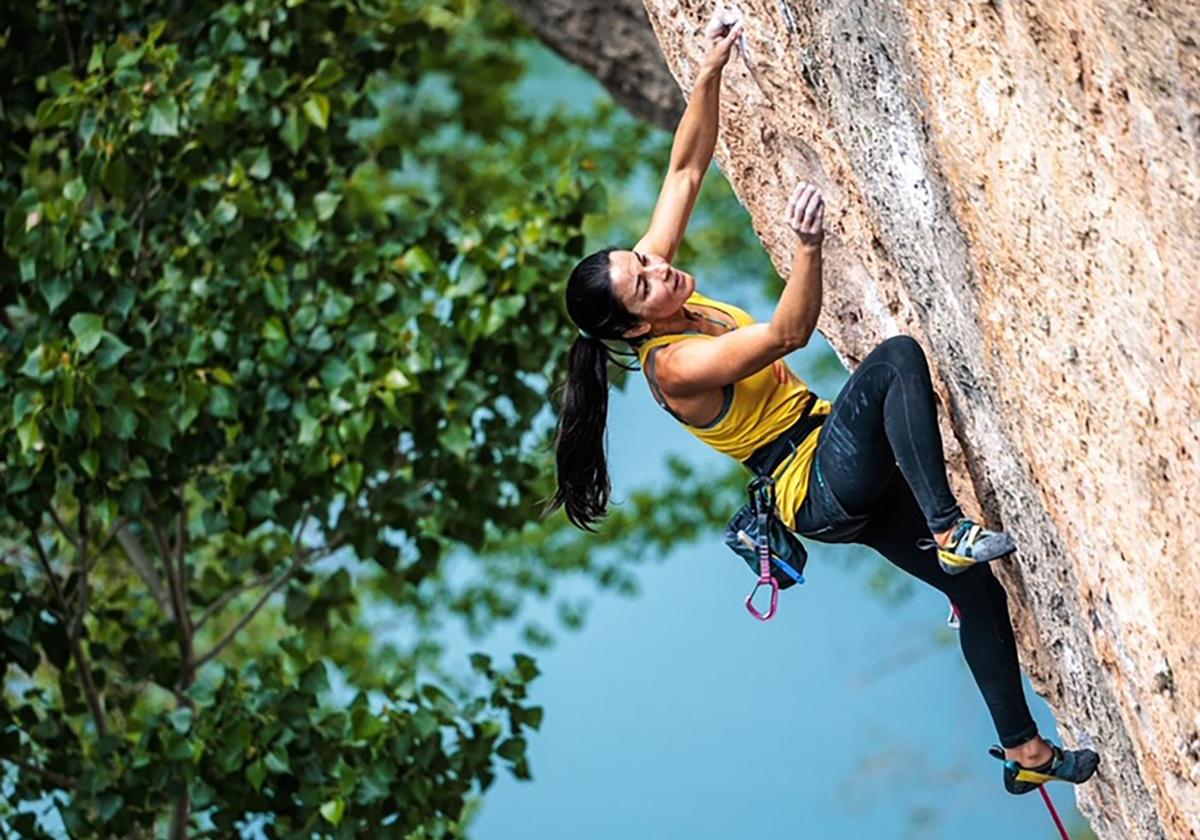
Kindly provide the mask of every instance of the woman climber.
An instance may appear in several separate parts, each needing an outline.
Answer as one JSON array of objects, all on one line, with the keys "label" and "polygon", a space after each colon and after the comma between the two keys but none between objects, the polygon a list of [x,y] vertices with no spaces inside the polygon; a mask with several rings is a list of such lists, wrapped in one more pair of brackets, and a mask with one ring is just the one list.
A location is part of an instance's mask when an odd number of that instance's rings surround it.
[{"label": "woman climber", "polygon": [[788,369],[783,357],[806,344],[816,327],[822,299],[823,196],[814,184],[800,182],[789,197],[785,220],[798,236],[790,276],[769,323],[756,323],[744,310],[700,295],[692,275],[672,264],[715,146],[721,73],[743,28],[723,15],[706,28],[707,52],[673,142],[669,168],[646,234],[631,250],[605,249],[583,259],[569,276],[565,306],[580,332],[571,349],[557,439],[558,488],[547,509],[563,507],[572,523],[587,530],[606,513],[610,490],[604,446],[611,342],[625,342],[636,352],[655,400],[701,441],[775,479],[777,518],[798,534],[825,543],[849,542],[869,546],[897,566],[946,594],[959,611],[961,649],[987,706],[1003,746],[1005,788],[1024,794],[1046,781],[1086,782],[1100,759],[1092,750],[1065,751],[1040,737],[1025,701],[1005,591],[986,564],[1016,550],[1008,534],[992,532],[965,517],[951,492],[946,475],[934,393],[923,349],[909,336],[887,338],[862,361],[833,403],[818,398]]}]

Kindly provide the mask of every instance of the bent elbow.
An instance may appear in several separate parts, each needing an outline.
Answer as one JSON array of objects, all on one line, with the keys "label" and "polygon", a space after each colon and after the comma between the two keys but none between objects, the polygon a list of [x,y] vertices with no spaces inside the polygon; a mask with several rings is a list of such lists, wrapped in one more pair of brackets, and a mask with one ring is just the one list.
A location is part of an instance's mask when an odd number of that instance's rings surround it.
[{"label": "bent elbow", "polygon": [[774,331],[777,348],[783,355],[805,347],[811,337],[812,330],[800,330],[780,328]]},{"label": "bent elbow", "polygon": [[786,352],[789,353],[804,348],[809,341],[810,335],[804,336],[797,336],[786,343]]}]

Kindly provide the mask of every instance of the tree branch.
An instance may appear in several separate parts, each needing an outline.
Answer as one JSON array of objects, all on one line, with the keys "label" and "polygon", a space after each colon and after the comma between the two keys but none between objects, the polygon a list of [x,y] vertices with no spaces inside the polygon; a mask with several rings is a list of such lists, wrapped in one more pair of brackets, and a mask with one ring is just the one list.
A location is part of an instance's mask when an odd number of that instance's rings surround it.
[{"label": "tree branch", "polygon": [[297,544],[302,536],[304,527],[311,510],[311,502],[306,502],[303,507],[296,524],[296,529],[292,537],[292,541],[293,545]]},{"label": "tree branch", "polygon": [[187,831],[190,809],[190,802],[186,787],[180,795],[173,812],[169,836],[170,840],[187,840]]},{"label": "tree branch", "polygon": [[[92,676],[91,669],[80,640],[77,627],[76,632],[67,633],[72,654],[76,662],[87,700],[100,736],[108,735],[106,716]],[[35,528],[30,527],[33,543],[43,567],[51,583],[60,611],[60,618],[68,629],[72,626],[71,618],[64,595]]]},{"label": "tree branch", "polygon": [[153,535],[158,548],[168,569],[168,583],[170,583],[171,575],[169,575],[171,551],[164,535],[157,525],[151,524],[150,531]]},{"label": "tree branch", "polygon": [[169,554],[165,561],[174,578],[174,588],[178,604],[179,641],[183,665],[181,673],[179,694],[186,705],[192,706],[191,700],[184,694],[194,681],[195,673],[194,631],[191,619],[188,590],[189,586],[186,559],[186,501],[183,487],[178,490],[180,509],[176,517],[176,530],[174,550],[174,565],[172,570],[171,558]]},{"label": "tree branch", "polygon": [[47,510],[59,529],[67,538],[71,542],[77,544],[79,538],[62,520],[52,505],[47,504]]},{"label": "tree branch", "polygon": [[76,780],[53,771],[10,756],[0,756],[0,758],[13,764],[25,770],[30,771],[61,788],[68,789],[74,789],[77,785]]},{"label": "tree branch", "polygon": [[101,542],[97,550],[97,554],[102,554],[109,546],[114,539],[129,521],[128,517],[121,515],[117,519],[112,529],[107,536]]},{"label": "tree branch", "polygon": [[207,652],[196,660],[196,669],[198,670],[218,655],[255,616],[267,602],[271,596],[301,568],[311,562],[318,552],[327,557],[342,547],[347,539],[343,537],[322,548],[303,553],[295,558],[292,565],[284,572],[280,574],[244,616]]},{"label": "tree branch", "polygon": [[169,612],[168,596],[164,589],[163,584],[156,571],[152,560],[147,554],[139,539],[127,527],[123,527],[117,531],[116,536],[132,566],[146,585],[161,610],[165,613]]},{"label": "tree branch", "polygon": [[208,607],[204,611],[194,624],[194,630],[199,631],[209,619],[226,607],[232,600],[250,590],[268,584],[275,576],[268,573],[260,576],[249,582],[233,588],[222,595]]},{"label": "tree branch", "polygon": [[[188,606],[185,533],[186,509],[183,488],[179,492],[180,509],[176,516],[174,546],[169,545],[167,538],[157,525],[151,527],[161,554],[172,606],[177,628],[177,637],[181,660],[179,679],[175,687],[175,698],[180,705],[194,709],[195,705],[186,692],[193,682],[198,666],[195,661],[193,642],[194,634]],[[175,799],[168,834],[169,840],[186,840],[190,811],[190,795],[185,785]]]},{"label": "tree branch", "polygon": [[197,669],[201,668],[219,654],[254,617],[268,601],[271,595],[290,579],[301,566],[301,562],[294,562],[284,573],[280,574],[251,608],[208,652],[199,657],[196,663]]},{"label": "tree branch", "polygon": [[178,643],[184,668],[176,689],[176,696],[182,701],[182,695],[191,667],[190,657],[187,645],[187,621],[183,599],[179,589],[179,581],[172,560],[172,553],[165,538],[156,526],[151,526],[159,546],[170,596],[172,612],[179,630]]},{"label": "tree branch", "polygon": [[88,507],[81,502],[79,510],[79,540],[76,544],[79,561],[79,579],[76,614],[68,628],[70,634],[79,635],[82,629],[82,625],[88,608],[88,592],[87,577],[89,565],[88,549],[89,537]]},{"label": "tree branch", "polygon": [[62,613],[61,618],[65,621],[67,617],[66,602],[57,578],[52,569],[47,555],[40,542],[40,538],[35,529],[31,528],[31,532],[33,539],[33,544],[36,550],[43,568],[49,578],[56,600]]},{"label": "tree branch", "polygon": [[176,539],[175,544],[176,552],[177,586],[179,590],[182,610],[181,615],[188,638],[188,644],[189,652],[188,661],[191,661],[191,644],[194,631],[191,619],[189,601],[190,578],[188,566],[186,560],[187,549],[186,532],[186,502],[184,488],[182,486],[178,493],[180,508],[176,521]]},{"label": "tree branch", "polygon": [[69,57],[74,74],[78,77],[81,76],[79,62],[76,50],[67,25],[66,15],[66,11],[62,0],[57,0],[57,6],[58,18],[67,47]]}]

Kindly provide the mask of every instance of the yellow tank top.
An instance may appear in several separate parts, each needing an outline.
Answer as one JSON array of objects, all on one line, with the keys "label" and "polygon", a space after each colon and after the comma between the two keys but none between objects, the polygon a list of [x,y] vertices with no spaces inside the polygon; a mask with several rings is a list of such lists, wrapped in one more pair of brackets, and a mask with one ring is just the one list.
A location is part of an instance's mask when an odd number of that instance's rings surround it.
[{"label": "yellow tank top", "polygon": [[[789,428],[802,416],[810,401],[817,400],[812,408],[812,414],[828,414],[832,407],[829,401],[817,398],[798,377],[789,374],[781,384],[774,371],[774,366],[769,366],[726,387],[724,407],[716,419],[705,426],[693,426],[678,418],[692,434],[713,448],[741,462]],[[809,470],[823,424],[798,444],[795,456],[785,461],[776,475],[776,502],[779,518],[790,528],[794,527],[794,515],[807,494]],[[639,361],[649,377],[653,377],[653,354],[659,348],[689,338],[714,339],[706,333],[688,333],[652,337],[638,347]],[[739,328],[754,323],[754,318],[740,308],[710,299],[695,291],[686,302],[716,309],[732,318]]]}]

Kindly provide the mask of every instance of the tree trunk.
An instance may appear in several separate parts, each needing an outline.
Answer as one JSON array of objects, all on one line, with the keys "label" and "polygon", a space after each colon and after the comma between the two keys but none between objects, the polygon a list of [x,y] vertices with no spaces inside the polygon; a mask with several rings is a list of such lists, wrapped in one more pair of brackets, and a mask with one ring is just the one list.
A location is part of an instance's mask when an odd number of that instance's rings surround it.
[{"label": "tree trunk", "polygon": [[[718,162],[747,208],[778,268],[786,270],[794,238],[782,220],[787,194],[799,178],[818,183],[827,197],[826,290],[821,330],[851,367],[884,336],[914,334],[928,350],[943,403],[943,433],[956,491],[968,511],[1016,535],[1020,553],[998,567],[1010,594],[1026,670],[1051,705],[1067,744],[1094,743],[1104,756],[1100,774],[1078,790],[1080,806],[1102,838],[1185,838],[1200,834],[1200,606],[1200,577],[1190,544],[1200,503],[1200,301],[1196,295],[1200,249],[1200,6],[1182,2],[1114,4],[1091,0],[1056,3],[847,2],[812,4],[783,0],[742,0],[748,51],[733,58],[725,74]],[[666,60],[684,90],[690,89],[703,49],[696,32],[712,9],[698,0],[646,0],[649,16]]]}]

